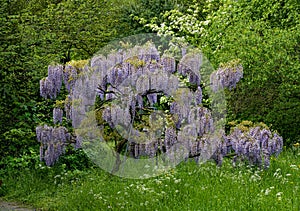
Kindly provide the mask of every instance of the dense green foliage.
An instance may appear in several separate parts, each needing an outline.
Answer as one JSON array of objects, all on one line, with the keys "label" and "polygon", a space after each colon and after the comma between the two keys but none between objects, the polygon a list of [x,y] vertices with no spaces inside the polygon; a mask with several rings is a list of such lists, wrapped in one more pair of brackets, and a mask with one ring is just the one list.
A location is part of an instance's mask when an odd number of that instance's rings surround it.
[{"label": "dense green foliage", "polygon": [[69,0],[63,1],[39,1],[4,1],[1,5],[1,26],[0,61],[1,65],[0,80],[1,85],[0,90],[1,99],[0,104],[0,157],[9,156],[18,156],[28,151],[30,146],[36,147],[37,143],[34,136],[35,127],[42,121],[47,122],[51,121],[51,113],[52,103],[47,101],[43,101],[39,95],[39,80],[46,75],[48,65],[54,62],[65,63],[74,59],[84,59],[89,58],[109,41],[118,37],[124,36],[133,32],[127,22],[121,19],[125,14],[120,12],[124,9],[115,2],[99,1],[94,0],[86,1],[73,1]]},{"label": "dense green foliage", "polygon": [[[22,26],[26,25],[24,18],[28,15],[25,14],[21,15],[21,12],[24,8],[22,3],[17,1],[4,1],[1,5],[1,26],[0,35],[1,39],[0,48],[0,61],[1,65],[0,80],[1,88],[0,113],[0,122],[1,126],[0,131],[0,157],[7,155],[17,156],[22,148],[28,148],[24,146],[35,144],[33,130],[37,117],[35,113],[37,109],[36,102],[38,95],[38,87],[36,84],[41,75],[35,71],[32,71],[33,63],[37,62],[32,59],[34,55],[34,47],[23,33],[24,28]],[[36,63],[35,69],[44,68],[41,60],[41,63]]]}]

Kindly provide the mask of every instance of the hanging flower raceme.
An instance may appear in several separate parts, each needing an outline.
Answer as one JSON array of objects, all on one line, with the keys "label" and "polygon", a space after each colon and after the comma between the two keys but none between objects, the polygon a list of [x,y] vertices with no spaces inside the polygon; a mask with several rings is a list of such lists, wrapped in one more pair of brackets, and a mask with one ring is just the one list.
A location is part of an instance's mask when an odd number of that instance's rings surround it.
[{"label": "hanging flower raceme", "polygon": [[163,70],[169,73],[175,73],[176,69],[176,62],[174,58],[170,57],[163,57],[161,60],[161,65],[162,63]]},{"label": "hanging flower raceme", "polygon": [[242,124],[237,125],[228,137],[230,143],[235,155],[233,159],[233,163],[235,164],[239,161],[247,161],[251,165],[262,166],[267,169],[270,165],[270,157],[273,155],[277,156],[282,151],[283,143],[283,138],[276,133],[272,133],[266,126],[262,125],[254,125],[250,127],[246,127]]},{"label": "hanging flower raceme", "polygon": [[241,64],[239,64],[239,60],[234,60],[226,64],[222,64],[218,69],[217,71],[212,74],[211,75],[211,80],[210,78],[212,90],[216,92],[218,90],[222,89],[227,88],[230,90],[236,87],[236,85],[240,80],[243,76],[243,68]]},{"label": "hanging flower raceme", "polygon": [[69,93],[71,92],[73,86],[74,86],[78,73],[79,70],[80,72],[83,68],[79,69],[70,65],[62,66],[64,65],[56,65],[54,66],[49,66],[48,69],[48,76],[40,80],[40,95],[45,98],[55,99],[60,92],[62,86],[62,82],[64,82],[66,88]]},{"label": "hanging flower raceme", "polygon": [[61,123],[62,123],[63,111],[61,108],[54,108],[53,111],[53,122],[54,124]]},{"label": "hanging flower raceme", "polygon": [[48,69],[48,77],[44,78],[45,79],[40,80],[40,95],[45,98],[55,99],[56,97],[59,93],[62,85],[62,81],[63,67],[62,65],[58,65],[54,66],[49,66]]},{"label": "hanging flower raceme", "polygon": [[47,166],[51,166],[58,160],[60,156],[64,153],[67,142],[70,141],[71,137],[70,133],[68,133],[67,129],[64,127],[58,127],[54,128],[46,125],[42,126],[38,126],[36,129],[36,133],[38,141],[41,143],[40,150],[40,160],[45,162]]},{"label": "hanging flower raceme", "polygon": [[73,87],[74,87],[75,81],[77,77],[77,69],[74,67],[70,65],[66,65],[64,70],[63,73],[63,80],[66,88],[69,93],[70,93]]}]

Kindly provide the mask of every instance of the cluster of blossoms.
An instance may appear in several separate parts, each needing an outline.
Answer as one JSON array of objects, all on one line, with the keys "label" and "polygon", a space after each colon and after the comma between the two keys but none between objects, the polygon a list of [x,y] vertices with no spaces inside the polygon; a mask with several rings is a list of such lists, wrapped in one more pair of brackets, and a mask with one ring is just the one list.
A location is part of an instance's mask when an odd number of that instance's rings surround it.
[{"label": "cluster of blossoms", "polygon": [[[118,100],[118,95],[122,96],[120,102],[111,106],[105,106],[102,111],[102,119],[106,121],[111,128],[116,128],[121,135],[129,140],[128,149],[129,155],[137,158],[141,156],[153,156],[160,152],[167,152],[172,149],[175,144],[182,144],[188,142],[187,133],[190,133],[192,137],[201,137],[206,133],[213,132],[213,121],[210,111],[202,106],[202,90],[200,85],[201,79],[199,72],[201,64],[201,60],[198,54],[185,54],[176,66],[175,58],[163,56],[161,58],[157,50],[152,46],[146,49],[139,49],[137,58],[129,59],[123,56],[123,60],[104,74],[100,75],[100,79],[97,94],[103,101]],[[170,113],[176,126],[168,127],[162,124],[159,129],[155,128],[149,128],[145,131],[139,131],[133,128],[129,128],[138,110],[151,109],[158,102],[161,95],[172,96],[174,99],[170,106]],[[188,88],[180,88],[180,82],[178,78],[174,73],[187,77],[190,84],[196,85],[196,90],[194,91]],[[195,154],[200,152],[201,145],[208,145],[208,141],[199,140],[193,140],[198,143],[185,145],[190,148],[195,148],[194,144],[198,146],[197,150],[188,149],[188,151]],[[99,57],[98,60],[94,60],[93,63],[99,65],[102,60],[103,63],[103,57]],[[192,124],[194,128],[190,131],[191,127],[187,127]],[[102,67],[107,65],[100,65]],[[156,136],[160,132],[161,134]]]},{"label": "cluster of blossoms", "polygon": [[67,120],[71,120],[72,105],[71,107],[72,98],[71,95],[67,95],[67,96],[64,103],[64,107],[65,113]]},{"label": "cluster of blossoms", "polygon": [[161,35],[170,35],[174,37],[178,37],[179,36],[183,39],[189,38],[197,36],[197,37],[205,35],[207,30],[207,26],[210,22],[210,20],[200,20],[203,18],[203,14],[207,13],[211,6],[211,1],[203,1],[206,3],[201,4],[201,6],[197,3],[190,5],[188,9],[183,12],[178,9],[173,9],[164,13],[163,16],[166,21],[157,25],[157,17],[153,18],[148,24],[144,18],[136,17],[134,18],[142,24]]},{"label": "cluster of blossoms", "polygon": [[44,78],[41,80],[40,81],[40,93],[42,97],[47,98],[49,98],[48,97],[52,99],[56,98],[56,97],[60,91],[62,84],[63,67],[62,65],[58,65],[56,66],[49,66],[48,69],[48,77]]},{"label": "cluster of blossoms", "polygon": [[62,123],[63,111],[61,108],[54,108],[53,111],[53,122],[54,124],[58,123]]},{"label": "cluster of blossoms", "polygon": [[70,65],[66,65],[63,72],[63,81],[67,90],[69,91],[67,92],[70,92],[74,86],[77,76],[78,72],[77,74],[77,68],[74,67]]},{"label": "cluster of blossoms", "polygon": [[[178,81],[174,80],[170,80],[170,75],[158,74],[153,74],[147,75],[147,71],[153,71],[146,68],[150,67],[142,68],[135,72],[140,71],[144,73],[137,76],[136,84],[129,84],[136,87],[135,97],[131,95],[129,102],[122,100],[127,105],[118,107],[115,106],[111,108],[106,107],[103,113],[103,118],[108,122],[110,126],[114,127],[119,124],[128,126],[132,120],[130,114],[134,114],[136,109],[143,108],[144,104],[142,96],[146,96],[150,106],[154,105],[158,100],[158,91],[172,95],[176,100],[170,104],[170,112],[173,116],[175,127],[164,127],[163,137],[154,137],[150,135],[141,138],[146,133],[132,129],[131,134],[131,141],[129,147],[129,155],[136,158],[143,156],[153,156],[160,152],[166,152],[174,150],[174,146],[177,144],[184,146],[188,150],[187,156],[199,160],[200,156],[214,159],[220,166],[223,158],[230,150],[231,145],[228,137],[224,136],[218,138],[214,138],[208,135],[214,131],[213,119],[211,113],[208,109],[201,106],[202,100],[202,90],[200,86],[200,81],[201,77],[197,74],[199,69],[199,59],[183,58],[176,67],[174,58],[163,58],[159,61],[155,55],[157,64],[163,61],[168,61],[167,65],[163,65],[163,70],[170,74],[177,73],[188,78],[189,83],[197,85],[197,89],[193,92],[190,90],[182,89],[176,92],[176,88],[178,88]],[[134,137],[140,140],[143,138],[144,142],[135,141]],[[172,90],[169,84],[174,84],[174,89]]]},{"label": "cluster of blossoms", "polygon": [[[60,92],[63,82],[69,94],[66,99],[64,104],[66,117],[70,120],[72,119],[72,100],[73,90],[76,80],[78,77],[78,72],[83,71],[83,68],[78,68],[68,65],[64,66],[62,65],[48,66],[48,76],[40,81],[40,95],[45,98],[55,99]],[[54,164],[63,153],[64,153],[65,147],[71,140],[71,135],[65,127],[60,126],[56,127],[52,127],[46,125],[42,126],[38,126],[36,129],[37,140],[41,143],[40,150],[40,159],[45,161],[46,165],[50,166]],[[60,107],[55,107],[53,110],[53,124],[62,124],[62,120],[64,112]],[[78,138],[76,138],[76,143],[75,147],[78,148],[81,146],[81,140]]]},{"label": "cluster of blossoms", "polygon": [[52,65],[48,66],[48,76],[40,80],[40,95],[45,98],[55,99],[60,92],[62,85],[63,82],[65,86],[65,87],[69,93],[71,93],[74,86],[77,78],[78,78],[78,73],[82,71],[86,71],[87,66],[86,66],[82,68],[75,67],[70,64],[68,64],[64,66],[62,65]]},{"label": "cluster of blossoms", "polygon": [[256,127],[251,127],[245,130],[239,127],[235,127],[233,131],[228,137],[232,148],[235,154],[233,161],[234,165],[238,161],[247,161],[251,165],[262,166],[268,168],[270,164],[270,156],[273,155],[278,156],[282,149],[283,145],[283,138],[276,133],[272,134],[272,133],[269,129],[259,126],[254,126]]},{"label": "cluster of blossoms", "polygon": [[38,126],[36,129],[37,140],[41,143],[40,150],[40,157],[41,161],[45,161],[46,165],[49,166],[53,165],[64,152],[65,151],[65,147],[67,143],[71,139],[71,135],[67,130],[65,127],[58,127],[54,128],[46,125],[42,126]]},{"label": "cluster of blossoms", "polygon": [[217,71],[212,74],[211,73],[211,78],[212,90],[215,91],[222,89],[227,88],[230,90],[236,87],[236,85],[240,80],[243,76],[243,68],[241,64],[238,64],[238,62],[234,61],[226,65],[221,66]]}]

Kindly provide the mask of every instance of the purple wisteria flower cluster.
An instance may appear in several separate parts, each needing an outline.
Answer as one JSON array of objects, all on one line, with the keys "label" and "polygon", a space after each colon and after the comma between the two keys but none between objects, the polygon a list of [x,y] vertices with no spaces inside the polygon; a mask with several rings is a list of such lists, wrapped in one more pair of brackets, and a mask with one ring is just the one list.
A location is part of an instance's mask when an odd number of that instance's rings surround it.
[{"label": "purple wisteria flower cluster", "polygon": [[[71,62],[65,65],[49,65],[48,68],[48,76],[40,80],[40,95],[45,98],[55,99],[60,92],[63,82],[64,84],[66,89],[70,94],[71,92],[74,87],[76,80],[79,76],[78,74],[83,71],[87,71],[87,65],[80,67],[76,66],[79,65],[73,61],[71,61]],[[82,60],[83,64],[78,63],[81,65],[85,64],[85,60]],[[73,62],[74,64],[71,63]]]},{"label": "purple wisteria flower cluster", "polygon": [[54,124],[59,123],[61,124],[62,122],[63,114],[63,110],[60,108],[55,107],[53,110],[53,122]]},{"label": "purple wisteria flower cluster", "polygon": [[262,167],[267,168],[270,166],[270,159],[271,155],[278,156],[282,150],[283,146],[283,138],[276,133],[272,133],[268,128],[260,126],[254,126],[246,129],[236,126],[233,131],[228,137],[231,146],[235,154],[233,161],[234,166],[238,161],[246,161],[249,165],[253,165]]},{"label": "purple wisteria flower cluster", "polygon": [[72,89],[75,84],[75,82],[77,77],[78,71],[77,73],[77,68],[70,65],[66,65],[63,72],[63,81],[68,92],[71,92]]},{"label": "purple wisteria flower cluster", "polygon": [[43,126],[38,126],[36,129],[37,140],[41,143],[40,150],[40,160],[42,161],[44,160],[47,166],[50,166],[54,164],[64,152],[67,142],[71,140],[71,135],[67,130],[65,127],[58,127],[54,128],[50,126],[45,125]]},{"label": "purple wisteria flower cluster", "polygon": [[[199,139],[206,133],[211,133],[214,129],[212,116],[210,111],[202,106],[202,97],[201,78],[199,72],[201,64],[197,54],[186,54],[177,64],[174,57],[161,56],[155,47],[151,47],[139,49],[135,53],[139,56],[127,58],[128,54],[121,56],[121,54],[117,54],[118,59],[113,60],[120,62],[108,71],[104,70],[98,75],[100,79],[98,83],[97,93],[101,100],[109,102],[113,100],[119,100],[119,102],[112,105],[104,106],[102,110],[102,119],[106,121],[111,128],[117,129],[119,133],[129,141],[127,149],[129,156],[137,158],[144,156],[152,157],[157,154],[168,152],[174,149],[173,145],[180,144],[184,144],[189,148],[189,154],[199,154],[203,145],[208,146],[210,142]],[[158,119],[151,127],[146,128],[142,131],[130,127],[137,113],[146,110],[150,110],[155,113],[155,109],[154,105],[158,103],[161,96],[165,96],[175,98],[170,104],[170,113],[173,125],[160,124]],[[104,67],[107,65],[101,64],[106,59],[101,56],[92,59],[91,63],[96,72],[100,72],[99,67]],[[196,91],[185,87],[180,89],[180,81],[177,74],[187,78],[190,84],[196,85]],[[165,122],[165,117],[163,114],[160,118]],[[191,143],[187,144],[186,143],[192,140],[187,137],[194,139]]]},{"label": "purple wisteria flower cluster", "polygon": [[226,64],[221,65],[218,69],[217,71],[212,74],[211,75],[211,86],[213,91],[216,91],[222,89],[227,88],[230,90],[236,87],[236,84],[240,81],[243,76],[243,67],[239,62],[239,60],[234,60]]},{"label": "purple wisteria flower cluster", "polygon": [[46,77],[40,80],[40,93],[42,97],[46,98],[55,99],[58,94],[60,91],[62,85],[63,71],[63,66],[61,65],[58,65],[54,66],[49,66],[48,69],[48,77]]},{"label": "purple wisteria flower cluster", "polygon": [[[64,107],[66,118],[71,121],[72,107],[72,96],[73,90],[76,80],[78,77],[78,73],[84,70],[84,68],[73,67],[69,64],[65,65],[50,65],[48,68],[48,76],[40,81],[40,95],[45,98],[55,99],[60,92],[63,84],[64,83],[66,89],[69,93],[62,107]],[[66,128],[61,126],[53,127],[45,125],[43,126],[38,126],[36,129],[37,140],[41,143],[40,150],[40,159],[45,161],[46,165],[50,166],[53,165],[64,152],[65,150],[65,146],[68,145],[71,140],[71,135]],[[64,112],[60,105],[59,107],[54,107],[53,112],[53,124],[62,124]],[[81,142],[79,138],[76,141],[75,148],[79,148]]]}]

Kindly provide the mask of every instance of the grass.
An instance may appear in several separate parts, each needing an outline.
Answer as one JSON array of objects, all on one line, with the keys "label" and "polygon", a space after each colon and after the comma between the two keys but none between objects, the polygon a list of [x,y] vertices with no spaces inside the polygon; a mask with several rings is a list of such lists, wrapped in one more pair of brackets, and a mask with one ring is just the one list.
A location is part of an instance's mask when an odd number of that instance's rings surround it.
[{"label": "grass", "polygon": [[49,169],[42,166],[36,170],[23,170],[18,172],[6,174],[3,178],[3,198],[7,200],[15,200],[27,203],[44,210],[211,210],[291,210],[300,211],[300,151],[285,150],[278,158],[272,160],[270,169],[260,170],[243,166],[239,167],[232,167],[229,159],[224,161],[224,165],[220,168],[210,161],[199,165],[191,161],[181,164],[174,169],[162,175],[149,179],[137,180],[121,178],[110,175],[99,168],[82,171],[67,171],[63,167],[58,170]]}]

